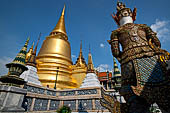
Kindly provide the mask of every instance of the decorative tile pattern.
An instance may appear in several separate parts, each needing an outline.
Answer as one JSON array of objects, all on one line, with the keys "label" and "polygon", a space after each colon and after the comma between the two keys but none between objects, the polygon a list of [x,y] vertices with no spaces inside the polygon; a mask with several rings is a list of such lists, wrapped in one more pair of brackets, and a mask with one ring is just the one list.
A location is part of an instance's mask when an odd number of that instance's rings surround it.
[{"label": "decorative tile pattern", "polygon": [[45,90],[44,89],[31,86],[26,85],[25,84],[24,89],[27,89],[28,93],[29,92],[35,93],[44,94]]},{"label": "decorative tile pattern", "polygon": [[35,102],[33,110],[36,111],[46,111],[47,109],[48,100],[46,99],[39,99],[39,98],[35,100]]},{"label": "decorative tile pattern", "polygon": [[49,110],[57,110],[59,106],[60,101],[56,100],[51,100]]},{"label": "decorative tile pattern", "polygon": [[70,107],[71,110],[76,110],[76,100],[66,100],[68,101],[64,101],[64,105]]},{"label": "decorative tile pattern", "polygon": [[75,91],[62,91],[62,93],[61,91],[59,95],[62,96],[71,96],[75,95]]},{"label": "decorative tile pattern", "polygon": [[144,85],[146,82],[149,85],[155,85],[153,84],[163,83],[161,82],[165,81],[164,75],[161,65],[162,64],[158,62],[156,56],[152,56],[154,57],[145,58],[137,59],[134,60],[135,67],[134,65],[137,75],[137,80],[141,83],[139,84]]},{"label": "decorative tile pattern", "polygon": [[56,92],[55,91],[47,90],[47,95],[49,95],[56,96]]},{"label": "decorative tile pattern", "polygon": [[78,95],[86,95],[97,94],[97,89],[91,89],[87,90],[78,90]]},{"label": "decorative tile pattern", "polygon": [[92,110],[92,100],[78,100],[78,110],[81,111]]}]

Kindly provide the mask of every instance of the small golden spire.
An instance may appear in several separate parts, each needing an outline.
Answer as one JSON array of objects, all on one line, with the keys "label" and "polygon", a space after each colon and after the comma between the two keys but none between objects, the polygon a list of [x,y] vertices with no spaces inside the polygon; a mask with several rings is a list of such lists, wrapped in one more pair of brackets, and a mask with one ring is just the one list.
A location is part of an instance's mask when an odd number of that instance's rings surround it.
[{"label": "small golden spire", "polygon": [[33,52],[34,41],[31,47],[27,53],[26,56],[25,62],[28,62],[28,60],[32,54]]},{"label": "small golden spire", "polygon": [[41,34],[40,32],[39,37],[37,43],[35,47],[34,52],[33,51],[27,63],[27,65],[30,65],[36,67],[36,53],[38,45],[41,35]]},{"label": "small golden spire", "polygon": [[75,65],[78,66],[84,66],[82,65],[86,66],[86,63],[83,56],[82,51],[82,41],[81,39],[80,50],[79,57],[78,57]]},{"label": "small golden spire", "polygon": [[90,50],[90,45],[89,47],[89,51],[88,58],[88,62],[87,73],[93,73],[94,71],[94,67],[92,59],[91,51]]},{"label": "small golden spire", "polygon": [[66,35],[67,36],[66,32],[64,19],[65,9],[65,5],[64,5],[62,13],[60,18],[57,24],[53,30],[50,34],[51,35],[56,35],[57,33],[61,33]]}]

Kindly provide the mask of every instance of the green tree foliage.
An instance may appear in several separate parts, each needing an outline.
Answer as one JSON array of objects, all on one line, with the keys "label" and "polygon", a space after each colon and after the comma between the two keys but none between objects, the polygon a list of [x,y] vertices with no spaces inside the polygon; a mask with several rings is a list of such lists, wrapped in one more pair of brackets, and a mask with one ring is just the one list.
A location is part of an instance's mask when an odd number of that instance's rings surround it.
[{"label": "green tree foliage", "polygon": [[71,113],[71,111],[70,107],[66,106],[63,106],[57,110],[57,113]]}]

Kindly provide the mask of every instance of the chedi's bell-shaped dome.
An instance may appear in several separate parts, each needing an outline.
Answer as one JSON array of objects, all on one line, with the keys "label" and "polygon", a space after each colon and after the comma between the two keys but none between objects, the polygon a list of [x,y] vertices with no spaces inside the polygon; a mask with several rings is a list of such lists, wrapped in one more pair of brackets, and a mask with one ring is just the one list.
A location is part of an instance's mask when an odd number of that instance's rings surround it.
[{"label": "chedi's bell-shaped dome", "polygon": [[56,85],[57,89],[64,89],[75,88],[77,87],[76,80],[72,78],[70,66],[72,65],[70,43],[68,42],[68,38],[66,33],[64,19],[65,6],[64,6],[61,17],[60,18],[56,26],[50,34],[51,35],[47,36],[43,43],[41,48],[36,59],[37,63],[38,72],[37,73],[41,82],[43,86],[47,86],[47,84],[50,88],[54,88],[55,82],[57,79],[57,83]]}]

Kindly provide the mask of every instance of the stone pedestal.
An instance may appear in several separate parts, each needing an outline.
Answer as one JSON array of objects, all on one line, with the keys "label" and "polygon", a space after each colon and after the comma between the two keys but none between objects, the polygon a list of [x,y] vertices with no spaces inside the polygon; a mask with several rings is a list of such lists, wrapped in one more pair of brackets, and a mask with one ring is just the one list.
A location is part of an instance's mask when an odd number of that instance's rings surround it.
[{"label": "stone pedestal", "polygon": [[26,96],[26,90],[18,87],[4,85],[0,84],[0,112],[22,112],[26,110],[20,106],[22,106],[22,104],[24,96],[25,94]]}]

